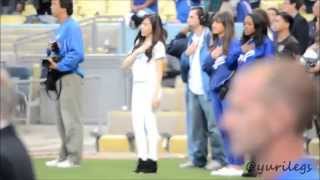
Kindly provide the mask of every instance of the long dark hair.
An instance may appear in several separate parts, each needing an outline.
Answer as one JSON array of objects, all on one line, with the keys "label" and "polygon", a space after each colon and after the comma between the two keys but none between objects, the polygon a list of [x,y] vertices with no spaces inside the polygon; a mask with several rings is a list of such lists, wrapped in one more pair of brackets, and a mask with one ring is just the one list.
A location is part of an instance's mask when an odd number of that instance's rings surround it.
[{"label": "long dark hair", "polygon": [[253,13],[258,15],[262,17],[261,18],[265,21],[267,28],[271,26],[271,23],[268,16],[267,12],[265,10],[258,8],[256,9],[255,10],[254,8]]},{"label": "long dark hair", "polygon": [[247,15],[247,18],[249,15],[253,21],[254,26],[255,30],[255,32],[254,33],[250,35],[246,35],[244,31],[241,40],[241,44],[243,44],[245,43],[252,38],[257,46],[263,45],[262,44],[263,42],[265,37],[267,36],[267,26],[263,18],[259,15],[255,13],[254,13]]},{"label": "long dark hair", "polygon": [[[165,31],[162,25],[162,22],[160,16],[155,14],[148,14],[143,17],[143,22],[145,19],[149,19],[151,23],[152,29],[152,43],[150,47],[146,50],[145,54],[148,58],[148,62],[151,60],[152,56],[152,51],[154,47],[159,41],[163,43],[165,45],[166,32]],[[141,35],[141,30],[140,30],[137,35],[134,41],[134,46],[133,50],[134,50],[140,47],[143,43],[145,39],[146,38]]]},{"label": "long dark hair", "polygon": [[[218,22],[223,24],[225,32],[224,31],[223,44],[223,53],[226,55],[228,52],[229,45],[231,41],[234,36],[234,22],[233,17],[230,13],[225,11],[217,14],[212,18],[211,24],[214,22]],[[212,48],[215,48],[217,45],[219,39],[219,35],[217,34],[213,34],[213,44]]]}]

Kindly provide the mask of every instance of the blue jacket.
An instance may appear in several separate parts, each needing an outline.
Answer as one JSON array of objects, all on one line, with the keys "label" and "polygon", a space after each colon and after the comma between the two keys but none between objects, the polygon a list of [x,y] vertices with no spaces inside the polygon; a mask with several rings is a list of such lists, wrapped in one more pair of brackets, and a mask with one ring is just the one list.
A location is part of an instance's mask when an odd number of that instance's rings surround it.
[{"label": "blue jacket", "polygon": [[[247,55],[243,52],[241,52],[241,54],[237,62],[233,62],[238,65],[232,67],[238,67],[236,68],[240,69],[255,62],[259,59],[269,57],[273,57],[275,53],[274,49],[274,45],[272,41],[267,37],[265,37],[262,44],[254,49],[251,54],[245,58],[244,57],[241,61],[241,56],[245,57],[243,56]],[[254,40],[249,43],[255,44]]]},{"label": "blue jacket", "polygon": [[[232,74],[232,73],[236,68],[236,63],[238,58],[241,53],[240,42],[239,40],[233,39],[230,43],[228,50],[228,54],[226,55],[224,63],[215,68],[212,67],[218,62],[211,57],[211,52],[208,52],[205,62],[202,67],[205,72],[207,72],[210,77],[210,89],[213,91],[217,91],[225,82],[231,78]],[[219,41],[217,46],[222,46],[223,41]]]},{"label": "blue jacket", "polygon": [[[152,4],[148,7],[146,8],[151,10],[155,13],[158,13],[158,0],[156,0],[156,2]],[[139,5],[143,5],[146,1],[147,0],[133,0],[133,4],[136,6]]]},{"label": "blue jacket", "polygon": [[190,8],[190,4],[189,6],[188,0],[176,0],[176,13],[177,19],[182,23],[186,23],[187,21],[188,15]]},{"label": "blue jacket", "polygon": [[[202,67],[204,63],[208,53],[210,44],[211,44],[212,38],[210,30],[206,27],[204,30],[204,38],[203,43],[204,43],[200,51],[200,64]],[[188,83],[188,81],[190,66],[189,56],[186,55],[185,52],[181,55],[181,75],[183,82]],[[203,70],[201,72],[203,88],[205,92],[205,96],[209,99],[210,98],[209,93],[210,95],[209,81],[209,77],[207,73]],[[188,42],[189,46],[192,42],[192,39],[193,33],[189,33],[191,34],[188,37]]]},{"label": "blue jacket", "polygon": [[247,0],[240,0],[238,4],[237,5],[236,10],[237,8],[236,20],[234,21],[239,22],[243,22],[245,18],[248,14],[252,12],[252,7],[251,9],[250,3],[247,2]]},{"label": "blue jacket", "polygon": [[70,18],[69,18],[57,29],[56,34],[56,40],[58,44],[60,51],[60,56],[61,60],[57,65],[57,69],[61,72],[65,72],[70,71],[77,74],[82,77],[84,76],[80,69],[79,64],[84,61],[84,51],[82,35],[81,30],[79,25],[74,19]]}]

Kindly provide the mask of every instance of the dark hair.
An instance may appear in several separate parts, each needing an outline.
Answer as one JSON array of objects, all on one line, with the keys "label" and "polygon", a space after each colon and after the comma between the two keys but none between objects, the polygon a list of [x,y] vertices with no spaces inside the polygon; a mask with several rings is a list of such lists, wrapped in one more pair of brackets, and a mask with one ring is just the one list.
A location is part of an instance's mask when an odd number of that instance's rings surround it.
[{"label": "dark hair", "polygon": [[130,27],[134,29],[139,27],[143,20],[143,17],[138,16],[137,13],[134,13],[131,17],[130,23]]},{"label": "dark hair", "polygon": [[283,12],[281,12],[277,15],[280,16],[281,16],[284,21],[289,24],[289,30],[290,30],[292,26],[294,21],[293,17],[288,14],[289,13]]},{"label": "dark hair", "polygon": [[195,10],[197,15],[198,15],[199,20],[200,24],[201,25],[205,25],[203,26],[207,25],[208,21],[208,16],[204,9],[203,8],[199,6],[194,6],[196,7],[192,7],[190,11],[193,10]]},{"label": "dark hair", "polygon": [[[152,29],[152,42],[151,46],[147,49],[145,53],[148,58],[148,62],[151,60],[152,56],[152,52],[154,47],[159,41],[165,44],[165,39],[166,33],[162,25],[162,22],[160,16],[156,14],[148,14],[143,17],[143,22],[145,19],[149,19],[151,23]],[[145,39],[146,38],[141,35],[141,30],[140,30],[137,35],[134,41],[134,46],[133,50],[134,50],[140,47],[143,43]]]},{"label": "dark hair", "polygon": [[60,0],[60,4],[61,8],[65,8],[67,11],[68,16],[71,16],[73,13],[73,4],[72,0]]},{"label": "dark hair", "polygon": [[260,16],[261,16],[261,17],[264,21],[267,27],[270,27],[270,23],[271,25],[268,15],[265,10],[258,8],[256,9],[255,10],[254,8],[253,13],[255,13]]},{"label": "dark hair", "polygon": [[[225,11],[217,14],[213,17],[211,22],[218,22],[223,24],[225,31],[223,39],[223,53],[226,54],[228,53],[228,49],[231,41],[234,36],[234,22],[233,17],[230,13]],[[217,34],[213,34],[213,44],[212,48],[215,48],[217,44],[219,39],[219,35]]]},{"label": "dark hair", "polygon": [[299,10],[303,4],[302,0],[289,0],[290,2],[290,4],[297,4],[295,6],[296,10]]},{"label": "dark hair", "polygon": [[244,31],[241,40],[241,44],[243,44],[245,43],[252,38],[253,38],[254,42],[255,42],[256,46],[258,46],[262,45],[263,42],[265,37],[267,36],[267,27],[265,23],[265,22],[262,17],[255,13],[254,13],[247,15],[247,17],[251,17],[252,20],[254,25],[255,31],[253,34],[249,35],[245,35]]},{"label": "dark hair", "polygon": [[277,16],[279,14],[279,10],[277,8],[271,7],[266,10],[270,11],[274,11],[276,14]]}]

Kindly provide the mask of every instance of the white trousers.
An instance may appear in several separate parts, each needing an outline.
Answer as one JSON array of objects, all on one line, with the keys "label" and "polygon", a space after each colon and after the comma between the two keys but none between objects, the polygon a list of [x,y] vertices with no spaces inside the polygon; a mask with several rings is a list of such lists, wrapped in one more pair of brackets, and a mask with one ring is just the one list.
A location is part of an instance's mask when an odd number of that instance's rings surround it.
[{"label": "white trousers", "polygon": [[132,120],[135,137],[137,156],[143,160],[151,159],[155,161],[158,159],[158,151],[157,153],[158,147],[159,135],[157,126],[157,122],[155,114],[152,108],[152,100],[154,89],[149,83],[143,82],[133,82],[132,99],[132,104],[131,108],[132,112]]}]

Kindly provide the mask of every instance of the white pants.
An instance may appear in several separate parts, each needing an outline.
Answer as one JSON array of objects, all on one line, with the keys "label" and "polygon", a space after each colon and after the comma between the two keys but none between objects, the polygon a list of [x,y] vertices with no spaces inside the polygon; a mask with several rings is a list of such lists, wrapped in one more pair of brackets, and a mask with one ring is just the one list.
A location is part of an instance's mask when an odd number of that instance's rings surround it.
[{"label": "white pants", "polygon": [[158,152],[157,154],[158,147],[159,135],[157,127],[157,122],[155,114],[152,108],[152,100],[154,89],[151,85],[146,82],[134,82],[133,86],[132,95],[132,118],[133,128],[135,136],[136,147],[138,158],[141,158],[143,160],[151,159],[155,161],[158,159]]}]

